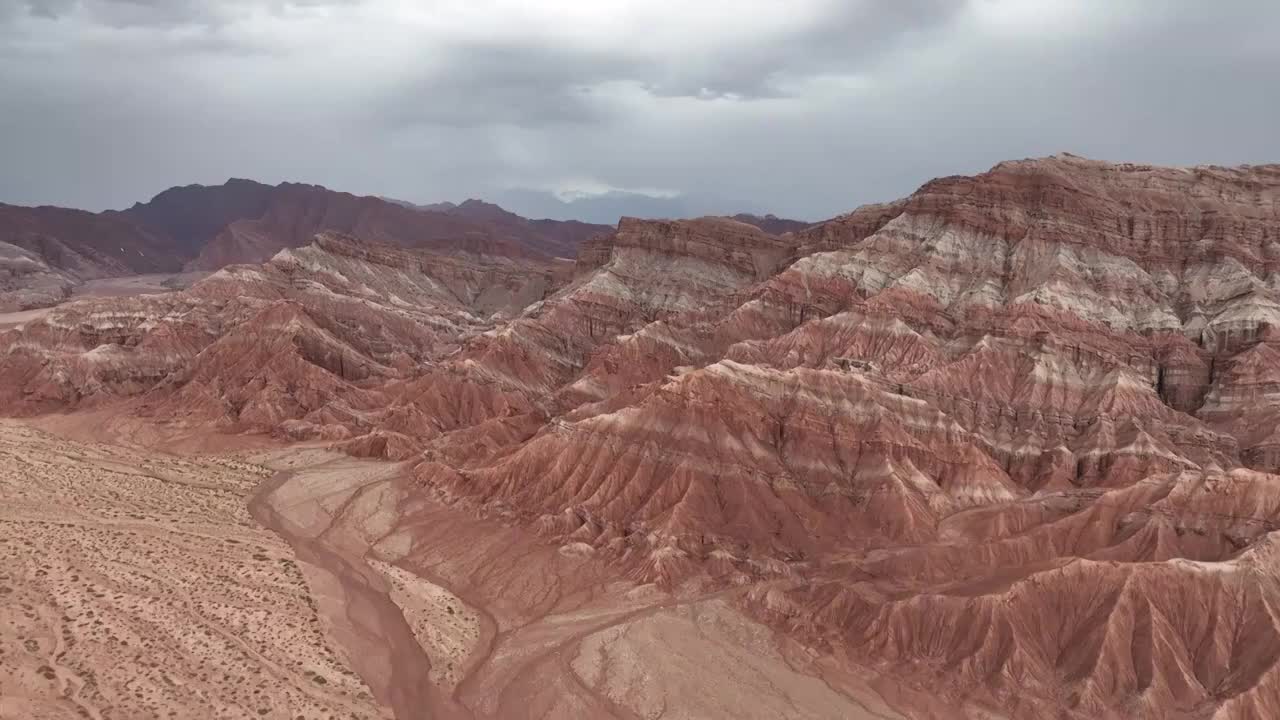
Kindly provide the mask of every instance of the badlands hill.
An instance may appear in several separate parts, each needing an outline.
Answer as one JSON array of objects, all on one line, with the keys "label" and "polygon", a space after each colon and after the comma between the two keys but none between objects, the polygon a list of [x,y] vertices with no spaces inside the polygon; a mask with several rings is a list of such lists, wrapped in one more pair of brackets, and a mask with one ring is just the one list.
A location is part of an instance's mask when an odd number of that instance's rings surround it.
[{"label": "badlands hill", "polygon": [[[140,417],[162,426],[323,441],[350,454],[406,461],[410,477],[384,521],[414,542],[407,560],[426,567],[432,530],[410,498],[427,498],[538,533],[542,542],[669,591],[711,590],[846,671],[878,679],[887,702],[906,717],[1269,719],[1280,712],[1280,565],[1274,533],[1280,521],[1280,166],[1172,168],[1111,164],[1064,155],[1001,164],[981,176],[934,179],[908,198],[779,235],[734,219],[620,222],[616,230],[583,243],[573,266],[538,253],[455,254],[430,243],[398,248],[373,223],[269,245],[254,228],[219,233],[194,259],[275,253],[264,263],[227,266],[182,293],[69,303],[0,337],[0,407],[17,416],[78,409]],[[630,685],[610,695],[618,718],[647,714],[646,695]]]},{"label": "badlands hill", "polygon": [[172,188],[125,211],[94,213],[55,207],[28,208],[0,204],[0,312],[49,306],[65,300],[83,281],[140,274],[216,270],[229,264],[265,262],[282,249],[304,246],[320,231],[351,232],[366,240],[407,247],[539,259],[573,257],[579,244],[610,227],[576,222],[526,219],[489,204],[473,201],[450,209],[414,208],[381,199],[332,191],[319,186],[290,183],[273,186],[234,178],[221,186],[194,185]]}]

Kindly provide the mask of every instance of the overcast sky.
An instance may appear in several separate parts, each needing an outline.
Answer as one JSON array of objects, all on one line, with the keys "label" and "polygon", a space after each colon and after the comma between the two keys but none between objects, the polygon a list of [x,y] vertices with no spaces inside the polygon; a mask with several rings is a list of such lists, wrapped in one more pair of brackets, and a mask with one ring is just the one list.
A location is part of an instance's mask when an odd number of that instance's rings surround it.
[{"label": "overcast sky", "polygon": [[981,171],[1001,160],[1066,151],[1106,159],[1179,164],[1280,162],[1280,2],[1203,2],[1196,0],[527,0],[0,0],[0,202],[104,208],[127,206],[172,185],[247,177],[269,182],[294,180],[425,203],[533,189],[574,197],[620,188],[655,195],[707,198],[717,212],[764,211],[814,220],[908,193],[933,176]]}]

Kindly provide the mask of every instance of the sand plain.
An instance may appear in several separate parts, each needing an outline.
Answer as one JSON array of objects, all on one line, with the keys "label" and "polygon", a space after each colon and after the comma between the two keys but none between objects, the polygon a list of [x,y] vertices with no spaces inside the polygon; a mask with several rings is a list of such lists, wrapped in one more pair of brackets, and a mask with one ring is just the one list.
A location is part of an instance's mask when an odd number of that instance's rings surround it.
[{"label": "sand plain", "polygon": [[182,458],[111,446],[74,443],[14,422],[0,421],[0,694],[0,718],[388,718],[320,625],[312,595],[289,545],[251,520],[245,498],[270,471],[228,458]]}]

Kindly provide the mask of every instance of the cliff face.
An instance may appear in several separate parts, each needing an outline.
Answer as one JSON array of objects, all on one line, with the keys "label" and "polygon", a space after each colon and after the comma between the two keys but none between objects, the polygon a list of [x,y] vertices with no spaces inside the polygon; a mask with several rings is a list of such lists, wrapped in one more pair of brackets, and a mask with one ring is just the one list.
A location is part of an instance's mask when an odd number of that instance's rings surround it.
[{"label": "cliff face", "polygon": [[[1280,295],[1280,166],[1181,169],[1118,165],[1064,156],[1002,164],[977,177],[936,179],[908,198],[778,236],[730,219],[621,222],[616,232],[585,242],[575,264],[466,256],[323,235],[306,247],[281,251],[263,265],[225,268],[183,294],[67,305],[0,338],[0,403],[24,411],[113,403],[169,419],[331,440],[354,453],[413,458],[420,489],[537,527],[550,542],[588,546],[645,582],[741,585],[740,600],[759,616],[853,664],[892,675],[935,696],[1017,718],[1266,718],[1280,708],[1280,573],[1272,535],[1280,520]],[[353,228],[381,240],[384,224],[354,214]]]}]

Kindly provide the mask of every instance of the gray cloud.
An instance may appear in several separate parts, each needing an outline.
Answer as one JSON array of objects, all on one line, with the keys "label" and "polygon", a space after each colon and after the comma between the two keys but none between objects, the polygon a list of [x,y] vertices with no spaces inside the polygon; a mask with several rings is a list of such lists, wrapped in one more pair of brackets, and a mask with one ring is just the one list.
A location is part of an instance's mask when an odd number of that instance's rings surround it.
[{"label": "gray cloud", "polygon": [[879,57],[904,43],[950,24],[964,9],[964,3],[947,0],[900,0],[893,2],[851,0],[832,5],[827,11],[788,33],[759,42],[748,42],[703,56],[695,55],[694,62],[668,63],[666,67],[651,68],[661,79],[646,83],[645,88],[657,95],[706,99],[749,99],[786,97],[795,94],[792,83],[814,75],[848,75],[866,71]]},{"label": "gray cloud", "polygon": [[372,109],[375,116],[382,116],[393,124],[467,126],[505,124],[524,126],[538,126],[599,121],[607,118],[607,110],[592,91],[598,84],[641,72],[637,65],[604,53],[564,48],[475,43],[452,49],[441,67],[427,68],[391,85]]},{"label": "gray cloud", "polygon": [[399,2],[392,0],[0,0],[0,184],[0,201],[101,207],[126,205],[174,184],[250,176],[269,181],[291,179],[426,202],[470,196],[520,197],[519,188],[566,192],[675,191],[697,211],[770,211],[815,219],[909,192],[931,176],[983,170],[1001,159],[1070,151],[1102,158],[1179,164],[1261,162],[1280,160],[1280,139],[1272,128],[1280,100],[1269,88],[1280,73],[1280,5],[1269,2],[1179,3],[1099,0],[1048,4],[1030,0],[913,0],[909,2],[682,0]]},{"label": "gray cloud", "polygon": [[55,20],[80,13],[97,22],[116,27],[143,26],[170,27],[187,25],[222,26],[247,17],[258,11],[281,13],[293,10],[354,3],[361,0],[6,0],[9,4],[25,10],[32,16]]},{"label": "gray cloud", "polygon": [[[489,40],[456,43],[443,67],[428,67],[399,86],[394,86],[376,109],[394,122],[435,123],[450,125],[498,124],[541,125],[605,121],[612,117],[607,106],[592,89],[606,82],[629,83],[656,97],[749,100],[791,96],[787,81],[818,73],[855,73],[860,65],[905,38],[946,24],[964,6],[951,0],[907,0],[891,3],[856,0],[837,4],[785,32],[722,46],[685,46],[672,53],[629,53],[625,47],[572,47],[553,40],[540,44],[520,41],[497,44]],[[639,31],[632,40],[642,47],[648,40]]]}]

